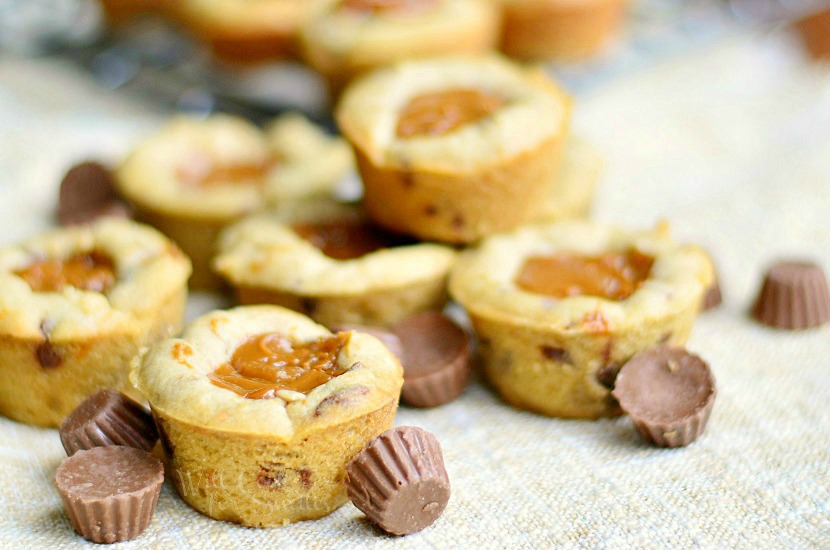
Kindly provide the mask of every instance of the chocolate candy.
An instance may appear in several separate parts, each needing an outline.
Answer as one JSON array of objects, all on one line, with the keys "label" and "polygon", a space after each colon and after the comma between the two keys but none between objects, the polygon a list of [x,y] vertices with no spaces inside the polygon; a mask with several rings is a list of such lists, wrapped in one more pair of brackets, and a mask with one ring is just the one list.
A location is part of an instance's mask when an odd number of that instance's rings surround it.
[{"label": "chocolate candy", "polygon": [[681,348],[659,346],[638,354],[623,366],[616,380],[613,394],[623,409],[631,418],[636,428],[644,439],[660,447],[683,447],[696,440],[704,431],[711,412],[716,394],[715,380],[709,366],[699,357]]},{"label": "chocolate candy", "polygon": [[830,58],[830,7],[810,14],[795,22],[794,27],[802,39],[807,50],[814,59],[826,59]]},{"label": "chocolate candy", "polygon": [[63,422],[59,431],[61,440],[68,455],[72,455],[81,450],[107,446],[127,446],[149,451],[158,439],[158,434],[151,416],[142,406],[121,393],[111,389],[103,389],[84,400]]},{"label": "chocolate candy", "polygon": [[450,498],[450,484],[444,465],[440,445],[434,435],[420,428],[405,426],[386,431],[373,440],[347,466],[346,488],[350,499],[371,520],[386,532],[396,535],[404,535],[414,533],[432,525],[442,514]]},{"label": "chocolate candy", "polygon": [[403,348],[404,383],[402,391],[402,399],[406,404],[417,407],[433,407],[444,404],[457,398],[464,390],[469,378],[471,367],[471,351],[467,335],[457,324],[448,317],[438,312],[426,312],[408,318],[395,325],[393,331],[400,338]]},{"label": "chocolate candy", "polygon": [[57,211],[58,222],[62,225],[71,225],[88,223],[104,216],[131,217],[131,212],[128,206],[120,200],[116,192],[112,174],[109,169],[97,162],[84,162],[71,168],[64,177],[61,183]]},{"label": "chocolate candy", "polygon": [[705,311],[718,307],[722,302],[722,294],[719,282],[716,278],[707,290],[704,296],[702,303],[701,310]]},{"label": "chocolate candy", "polygon": [[161,462],[144,451],[130,447],[113,446],[80,451],[63,461],[56,471],[55,482],[70,522],[75,530],[88,540],[98,543],[111,543],[131,540],[139,536],[148,526],[153,514],[164,478],[164,470]]},{"label": "chocolate candy", "polygon": [[367,333],[377,338],[398,358],[402,360],[403,354],[402,343],[396,334],[382,328],[349,323],[333,325],[329,328],[333,332],[346,332],[353,331]]},{"label": "chocolate candy", "polygon": [[810,262],[784,261],[776,264],[768,271],[761,290],[752,310],[752,316],[761,323],[771,327],[783,329],[803,329],[815,327],[830,321],[830,290],[824,273],[820,267]]}]

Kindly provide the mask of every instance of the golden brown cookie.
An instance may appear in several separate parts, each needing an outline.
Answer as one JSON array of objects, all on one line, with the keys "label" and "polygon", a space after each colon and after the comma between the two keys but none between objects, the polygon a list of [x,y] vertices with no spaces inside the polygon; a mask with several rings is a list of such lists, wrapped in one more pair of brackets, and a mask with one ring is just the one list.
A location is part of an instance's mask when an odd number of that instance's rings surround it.
[{"label": "golden brown cookie", "polygon": [[210,262],[214,254],[217,235],[225,226],[266,205],[330,194],[334,186],[352,165],[350,153],[342,140],[331,137],[299,115],[289,114],[276,119],[264,132],[244,120],[224,115],[215,115],[203,121],[181,118],[175,119],[157,135],[140,144],[121,165],[116,174],[119,192],[135,206],[139,218],[158,228],[179,244],[194,262],[194,276],[190,284],[195,288],[217,288],[221,281],[211,272]]},{"label": "golden brown cookie", "polygon": [[18,421],[55,428],[86,398],[102,388],[130,389],[127,376],[131,359],[143,348],[178,331],[182,325],[190,263],[177,247],[153,229],[126,220],[106,219],[92,225],[66,228],[44,234],[17,245],[0,248],[0,308],[4,313],[0,318],[0,413]]},{"label": "golden brown cookie", "polygon": [[438,55],[483,53],[497,45],[500,28],[500,12],[498,7],[489,0],[410,0],[406,1],[372,0],[324,0],[319,2],[302,34],[303,56],[310,66],[327,78],[333,91],[338,92],[354,77],[381,66],[404,60]]},{"label": "golden brown cookie", "polygon": [[633,232],[587,222],[565,222],[524,228],[508,234],[491,237],[461,256],[451,275],[450,293],[468,311],[479,340],[486,376],[507,402],[554,417],[595,418],[619,413],[616,402],[609,394],[620,366],[638,352],[663,342],[682,346],[689,334],[704,294],[714,278],[713,264],[699,247],[678,245],[671,240],[664,225],[652,231]]},{"label": "golden brown cookie", "polygon": [[508,55],[525,59],[549,59],[559,61],[577,61],[596,54],[618,30],[622,23],[629,0],[498,0],[503,6],[503,20],[502,50]]},{"label": "golden brown cookie", "polygon": [[298,50],[298,38],[301,27],[307,19],[312,2],[307,0],[180,0],[174,10],[182,24],[208,45],[216,57],[228,62],[249,64],[295,57]]},{"label": "golden brown cookie", "polygon": [[385,228],[421,238],[456,243],[469,243],[491,233],[511,229],[540,215],[558,171],[561,149],[567,133],[571,101],[557,86],[538,71],[530,71],[499,57],[454,57],[407,62],[374,72],[353,83],[346,91],[335,113],[345,138],[353,145],[365,188],[364,204],[370,217]]},{"label": "golden brown cookie", "polygon": [[248,218],[225,231],[220,240],[215,270],[235,288],[242,304],[273,303],[299,311],[328,326],[345,323],[389,325],[414,313],[442,308],[447,299],[446,280],[456,254],[450,247],[429,243],[421,243],[383,230],[368,221],[359,207],[341,204],[328,200],[319,200]]},{"label": "golden brown cookie", "polygon": [[403,380],[400,363],[377,338],[361,333],[332,333],[298,313],[275,306],[254,306],[210,313],[193,322],[178,339],[167,340],[152,348],[134,367],[134,381],[150,403],[179,494],[190,506],[211,517],[257,527],[273,526],[325,516],[347,501],[344,479],[348,462],[373,438],[392,426]]}]

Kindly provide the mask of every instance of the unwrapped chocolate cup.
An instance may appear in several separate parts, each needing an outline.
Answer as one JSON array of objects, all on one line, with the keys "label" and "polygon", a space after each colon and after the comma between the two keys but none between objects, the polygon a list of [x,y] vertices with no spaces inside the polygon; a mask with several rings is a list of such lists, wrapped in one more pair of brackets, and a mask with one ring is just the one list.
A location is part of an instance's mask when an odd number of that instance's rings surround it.
[{"label": "unwrapped chocolate cup", "polygon": [[471,368],[471,353],[468,336],[451,318],[439,312],[426,312],[407,318],[395,325],[393,329],[401,341],[403,350],[404,383],[402,391],[402,400],[408,405],[416,407],[435,407],[452,401],[463,392],[469,379]]},{"label": "unwrapped chocolate cup", "polygon": [[148,451],[152,449],[158,439],[158,434],[152,418],[148,411],[139,404],[120,392],[110,389],[105,389],[97,392],[80,404],[61,424],[59,432],[62,443],[69,457],[78,451],[105,446],[128,446]]},{"label": "unwrapped chocolate cup", "polygon": [[820,267],[810,262],[784,261],[776,264],[769,269],[761,290],[752,310],[753,317],[762,324],[775,328],[786,329],[805,329],[819,326],[830,321],[830,290],[824,273]]},{"label": "unwrapped chocolate cup", "polygon": [[385,531],[395,535],[406,535],[422,530],[435,522],[442,514],[449,500],[451,489],[440,446],[434,435],[421,428],[406,426],[386,431],[373,440],[347,466],[346,488],[350,499],[372,521]]},{"label": "unwrapped chocolate cup", "polygon": [[623,366],[616,380],[613,396],[619,401],[621,407],[631,418],[636,428],[643,438],[659,447],[680,447],[688,445],[694,441],[704,432],[712,410],[716,394],[715,379],[708,365],[699,357],[688,352],[684,349],[665,346],[658,346],[636,355]]},{"label": "unwrapped chocolate cup", "polygon": [[112,543],[135,539],[148,527],[157,503],[164,477],[164,470],[161,462],[144,451],[130,447],[99,447],[79,452],[64,460],[57,470],[55,481],[70,522],[74,529],[86,539],[98,543]]}]

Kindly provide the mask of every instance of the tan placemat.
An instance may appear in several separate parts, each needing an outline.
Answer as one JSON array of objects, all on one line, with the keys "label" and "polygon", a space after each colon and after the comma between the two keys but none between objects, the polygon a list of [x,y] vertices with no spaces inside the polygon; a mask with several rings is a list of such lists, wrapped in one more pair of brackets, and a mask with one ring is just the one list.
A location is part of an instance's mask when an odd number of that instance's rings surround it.
[{"label": "tan placemat", "polygon": [[[680,238],[702,242],[718,259],[726,300],[723,307],[700,318],[689,346],[712,363],[720,391],[708,433],[692,447],[668,452],[642,445],[627,419],[595,422],[558,421],[509,409],[478,382],[456,403],[431,411],[401,410],[397,423],[421,425],[440,437],[454,494],[445,515],[431,529],[398,541],[379,535],[350,504],[322,520],[267,530],[247,529],[207,519],[186,507],[166,485],[150,529],[133,545],[158,547],[255,546],[361,546],[397,543],[403,546],[608,546],[801,547],[830,545],[830,327],[802,333],[775,332],[754,325],[745,314],[766,263],[783,253],[804,253],[830,268],[830,68],[806,67],[797,47],[783,35],[744,38],[646,74],[634,76],[579,102],[576,127],[601,148],[609,164],[596,209],[598,218],[643,227],[667,217]],[[22,238],[44,225],[61,171],[74,160],[90,155],[115,159],[161,118],[135,99],[103,94],[65,68],[53,63],[0,59],[0,239],[5,242]],[[0,419],[0,547],[81,545],[65,519],[51,480],[63,453],[56,432],[31,428]],[[194,304],[194,312],[210,305],[204,299]]]}]

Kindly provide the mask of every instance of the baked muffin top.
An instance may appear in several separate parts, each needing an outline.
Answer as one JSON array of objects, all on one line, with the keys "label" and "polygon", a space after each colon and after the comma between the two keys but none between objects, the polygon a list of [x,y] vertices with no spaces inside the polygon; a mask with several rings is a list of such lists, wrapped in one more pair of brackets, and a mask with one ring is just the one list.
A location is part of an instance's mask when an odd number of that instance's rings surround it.
[{"label": "baked muffin top", "polygon": [[352,166],[351,153],[343,141],[327,134],[298,114],[287,114],[278,118],[263,131],[243,119],[225,115],[214,115],[202,121],[183,117],[176,118],[157,134],[140,144],[127,158],[115,173],[119,190],[127,199],[144,209],[176,216],[200,219],[230,220],[258,209],[264,204],[328,194]]},{"label": "baked muffin top", "polygon": [[306,18],[311,2],[306,0],[179,0],[175,9],[186,21],[194,25],[218,32],[227,31],[266,31],[270,29],[278,31],[299,26]]},{"label": "baked muffin top", "polygon": [[448,40],[456,40],[455,51],[472,46],[485,47],[481,42],[487,37],[469,36],[473,44],[458,43],[460,34],[462,40],[471,29],[479,33],[492,30],[495,39],[499,16],[497,6],[489,0],[412,0],[395,2],[371,0],[323,0],[315,4],[309,21],[303,31],[303,37],[306,42],[323,48],[343,62],[360,62],[365,65],[376,65],[403,55],[410,58],[426,52],[442,53],[432,48],[436,40],[443,44]]},{"label": "baked muffin top", "polygon": [[[404,62],[370,73],[349,86],[335,112],[341,129],[351,142],[378,165],[415,165],[420,169],[457,172],[497,163],[533,150],[545,141],[563,136],[568,126],[570,102],[565,93],[538,70],[530,70],[496,55],[486,56],[455,56]],[[449,112],[458,112],[463,120],[446,132],[401,132],[401,117],[416,110],[422,109],[420,117],[439,119]],[[481,116],[467,117],[471,109]]]},{"label": "baked muffin top", "polygon": [[[398,399],[403,380],[400,362],[379,340],[367,334],[352,332],[335,335],[301,314],[276,306],[248,306],[225,311],[214,311],[192,322],[180,337],[160,342],[134,363],[132,381],[144,394],[153,408],[181,421],[200,427],[243,434],[266,435],[288,441],[308,433],[357,418]],[[315,387],[304,387],[302,391],[283,389],[270,393],[264,398],[250,398],[214,383],[216,370],[233,360],[240,347],[261,335],[275,335],[297,347],[307,347],[309,343],[337,339],[337,345],[327,351],[329,360],[333,349],[335,376]]]},{"label": "baked muffin top", "polygon": [[172,242],[152,228],[122,219],[106,218],[92,225],[68,227],[48,232],[16,245],[0,247],[0,333],[22,338],[41,339],[46,333],[53,342],[92,337],[111,332],[136,330],[176,293],[182,290],[191,272],[190,262]]},{"label": "baked muffin top", "polygon": [[[215,269],[234,284],[287,291],[305,295],[352,295],[392,289],[430,279],[448,272],[457,254],[451,247],[430,243],[422,243],[383,231],[369,223],[358,206],[322,200],[287,207],[247,218],[225,230],[220,238],[217,257],[214,262]],[[326,244],[327,240],[334,241],[334,245]]]},{"label": "baked muffin top", "polygon": [[[462,254],[450,276],[450,294],[474,314],[522,325],[543,325],[555,330],[604,332],[614,328],[643,322],[666,311],[699,302],[715,276],[711,259],[697,246],[676,244],[670,237],[667,224],[661,224],[651,231],[631,231],[592,222],[571,222],[524,227],[511,233],[486,238],[476,247]],[[544,272],[550,268],[557,271],[555,280],[546,282]],[[571,279],[562,285],[562,277]]]}]

